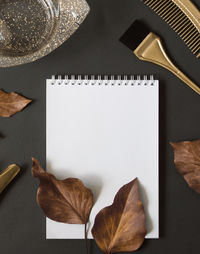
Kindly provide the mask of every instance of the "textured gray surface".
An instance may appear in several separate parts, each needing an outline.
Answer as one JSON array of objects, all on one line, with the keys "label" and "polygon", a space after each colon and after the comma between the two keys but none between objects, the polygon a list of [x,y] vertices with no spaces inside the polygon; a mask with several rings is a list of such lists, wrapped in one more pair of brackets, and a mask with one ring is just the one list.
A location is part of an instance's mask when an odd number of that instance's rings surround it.
[{"label": "textured gray surface", "polygon": [[[160,176],[160,240],[146,240],[143,246],[137,253],[167,254],[171,253],[182,254],[195,254],[199,251],[200,227],[199,213],[200,209],[200,196],[189,189],[183,179],[177,172],[173,164],[173,154],[168,142],[200,138],[200,97],[176,78],[166,71],[151,64],[141,62],[134,57],[129,50],[119,43],[118,39],[135,18],[142,18],[165,39],[168,51],[179,66],[199,84],[200,77],[199,62],[190,52],[176,34],[149,9],[138,0],[90,0],[91,13],[78,31],[73,35],[71,39],[45,58],[30,64],[6,69],[0,69],[0,86],[7,91],[15,91],[34,100],[34,102],[22,112],[9,119],[0,118],[0,133],[4,137],[0,142],[0,168],[3,169],[11,163],[18,163],[22,168],[22,173],[0,197],[0,253],[11,254],[19,253],[24,254],[47,253],[51,254],[56,253],[60,254],[69,253],[84,253],[84,242],[76,240],[45,240],[45,219],[43,214],[36,204],[35,198],[38,182],[31,177],[31,156],[38,158],[43,166],[45,165],[45,79],[55,74],[156,74],[160,81]],[[91,254],[101,253],[95,243],[91,241]],[[195,0],[197,2],[200,8],[199,0]]]}]

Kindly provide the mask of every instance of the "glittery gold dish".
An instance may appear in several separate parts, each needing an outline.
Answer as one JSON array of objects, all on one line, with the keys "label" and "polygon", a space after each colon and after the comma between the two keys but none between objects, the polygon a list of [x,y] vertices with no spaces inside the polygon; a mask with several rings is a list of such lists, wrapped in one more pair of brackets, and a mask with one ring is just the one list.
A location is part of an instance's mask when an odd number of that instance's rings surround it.
[{"label": "glittery gold dish", "polygon": [[89,11],[89,6],[85,0],[0,0],[0,67],[6,67],[23,64],[34,61],[50,53],[65,41],[76,31],[87,15]]}]

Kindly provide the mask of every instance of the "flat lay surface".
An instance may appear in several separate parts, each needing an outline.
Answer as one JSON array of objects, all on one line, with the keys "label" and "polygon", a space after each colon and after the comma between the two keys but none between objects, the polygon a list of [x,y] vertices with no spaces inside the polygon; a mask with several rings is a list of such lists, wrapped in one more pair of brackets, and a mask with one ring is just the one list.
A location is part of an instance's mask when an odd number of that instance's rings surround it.
[{"label": "flat lay surface", "polygon": [[[23,254],[47,253],[51,254],[56,253],[84,253],[84,240],[46,240],[46,220],[44,214],[36,204],[35,200],[38,183],[31,175],[31,157],[33,156],[38,159],[43,167],[45,167],[46,155],[46,79],[55,74],[149,74],[154,74],[160,81],[160,240],[146,240],[138,253],[156,253],[196,254],[199,248],[200,228],[199,214],[200,210],[200,196],[189,188],[175,168],[173,161],[173,151],[169,143],[186,140],[200,139],[200,97],[173,75],[165,70],[152,64],[140,61],[122,44],[118,40],[135,19],[142,19],[153,31],[161,36],[168,54],[180,68],[195,82],[200,86],[199,60],[195,58],[175,32],[151,10],[138,0],[88,0],[91,10],[89,15],[74,35],[60,47],[47,56],[33,63],[16,67],[0,69],[1,88],[8,92],[14,91],[34,101],[21,112],[10,118],[0,118],[0,150],[1,154],[0,163],[0,169],[3,170],[13,163],[18,164],[22,169],[19,175],[0,196],[0,252],[8,254],[14,254],[19,252]],[[91,254],[101,253],[94,241],[90,241],[89,245]],[[200,8],[199,0],[192,1]]]}]

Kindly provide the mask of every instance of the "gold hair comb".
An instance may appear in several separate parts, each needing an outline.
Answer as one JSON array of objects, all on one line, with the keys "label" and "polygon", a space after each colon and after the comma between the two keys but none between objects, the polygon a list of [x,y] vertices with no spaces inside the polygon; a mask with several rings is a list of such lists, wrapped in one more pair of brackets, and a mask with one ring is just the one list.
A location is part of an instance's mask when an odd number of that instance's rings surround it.
[{"label": "gold hair comb", "polygon": [[6,169],[2,172],[0,174],[0,193],[4,190],[9,183],[13,180],[18,173],[19,173],[20,169],[17,165],[13,164],[14,165],[11,165]]},{"label": "gold hair comb", "polygon": [[178,34],[196,57],[199,58],[200,56],[200,12],[194,4],[189,0],[142,0],[145,4],[155,11],[158,15],[170,25],[174,31],[178,33]]}]

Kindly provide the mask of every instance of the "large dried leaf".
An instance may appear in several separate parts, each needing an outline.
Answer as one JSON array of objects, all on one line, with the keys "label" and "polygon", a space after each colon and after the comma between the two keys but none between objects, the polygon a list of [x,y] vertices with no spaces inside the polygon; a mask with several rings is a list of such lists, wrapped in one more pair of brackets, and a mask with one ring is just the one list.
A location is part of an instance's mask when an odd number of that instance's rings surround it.
[{"label": "large dried leaf", "polygon": [[92,233],[94,238],[96,242],[103,252],[107,254],[111,253],[126,252],[131,252],[136,250],[143,244],[144,238],[146,234],[145,223],[145,217],[143,205],[139,199],[138,188],[138,183],[137,178],[126,185],[123,186],[118,192],[115,197],[113,204],[101,210],[96,217],[94,225],[92,229]]},{"label": "large dried leaf", "polygon": [[198,193],[200,193],[200,140],[197,140],[193,141],[187,141],[175,143],[171,143],[172,146],[174,150],[174,159],[175,165],[179,172],[184,178],[190,187]]},{"label": "large dried leaf", "polygon": [[12,93],[7,93],[2,90],[0,90],[0,116],[3,117],[9,117],[16,113],[20,111],[32,101],[24,97],[19,95],[16,93],[10,92]]},{"label": "large dried leaf", "polygon": [[93,204],[93,195],[91,191],[85,187],[81,181],[77,179],[73,178],[69,178],[64,180],[58,180],[51,174],[46,173],[41,167],[38,161],[33,158],[32,161],[33,161],[32,172],[33,176],[39,179],[40,183],[37,194],[37,201],[39,205],[43,210],[46,216],[54,221],[72,224],[87,224],[88,220]]}]

